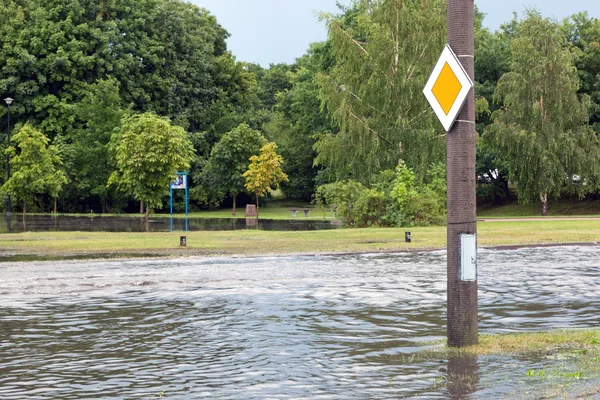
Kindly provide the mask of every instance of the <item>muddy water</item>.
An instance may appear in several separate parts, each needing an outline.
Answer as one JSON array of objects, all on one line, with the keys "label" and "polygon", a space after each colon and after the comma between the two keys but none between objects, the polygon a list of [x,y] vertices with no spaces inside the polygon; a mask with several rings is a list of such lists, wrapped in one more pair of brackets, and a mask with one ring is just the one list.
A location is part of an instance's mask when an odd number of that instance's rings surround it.
[{"label": "muddy water", "polygon": [[[29,215],[24,219],[19,215],[14,215],[10,218],[0,218],[0,233],[59,231],[84,231],[89,232],[93,231],[108,232],[146,232],[145,217],[114,217],[110,216],[94,217],[84,217],[62,216],[56,217],[49,215]],[[333,229],[340,225],[326,220],[311,220],[298,216],[297,220],[272,220],[262,219],[257,222],[255,218],[220,219],[216,218],[182,218],[154,217],[149,220],[148,230],[153,232],[184,231],[219,231],[253,229],[281,231],[299,231]]]},{"label": "muddy water", "polygon": [[[439,340],[445,337],[445,252],[415,254],[235,259],[195,259],[71,262],[8,263],[0,265],[0,399],[150,398],[161,393],[168,399],[214,398],[309,398],[320,399],[371,398],[524,398],[537,392],[540,381],[526,377],[527,369],[550,367],[556,362],[544,356],[531,360],[505,357],[483,357],[457,360],[435,359],[420,362],[412,357],[419,343]],[[600,247],[559,247],[553,248],[496,251],[484,250],[480,253],[480,332],[485,333],[600,326]]]}]

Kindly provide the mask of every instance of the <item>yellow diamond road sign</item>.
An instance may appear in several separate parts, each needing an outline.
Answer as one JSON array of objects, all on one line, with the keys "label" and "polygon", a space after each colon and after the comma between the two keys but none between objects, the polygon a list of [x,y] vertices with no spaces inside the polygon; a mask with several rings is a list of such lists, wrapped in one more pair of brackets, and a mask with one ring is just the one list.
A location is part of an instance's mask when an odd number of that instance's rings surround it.
[{"label": "yellow diamond road sign", "polygon": [[423,91],[426,97],[437,116],[447,132],[451,129],[470,91],[473,87],[473,83],[467,74],[449,45],[446,45]]}]

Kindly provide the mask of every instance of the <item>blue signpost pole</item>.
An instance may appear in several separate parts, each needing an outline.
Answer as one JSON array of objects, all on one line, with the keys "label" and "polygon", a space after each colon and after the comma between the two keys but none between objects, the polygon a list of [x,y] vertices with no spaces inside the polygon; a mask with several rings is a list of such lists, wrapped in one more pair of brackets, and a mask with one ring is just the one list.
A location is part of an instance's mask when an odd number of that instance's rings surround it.
[{"label": "blue signpost pole", "polygon": [[185,181],[185,201],[186,219],[186,233],[188,230],[188,177],[187,172],[184,177]]},{"label": "blue signpost pole", "polygon": [[[184,172],[177,172],[176,174],[178,177],[177,181],[172,183],[170,189],[170,207],[171,217],[173,214],[173,189],[185,189],[185,203],[186,225],[186,232],[188,229],[188,174]],[[171,225],[172,227],[172,222]]]},{"label": "blue signpost pole", "polygon": [[188,177],[186,172],[185,177],[185,207],[186,217],[188,214],[188,183],[187,185]]}]

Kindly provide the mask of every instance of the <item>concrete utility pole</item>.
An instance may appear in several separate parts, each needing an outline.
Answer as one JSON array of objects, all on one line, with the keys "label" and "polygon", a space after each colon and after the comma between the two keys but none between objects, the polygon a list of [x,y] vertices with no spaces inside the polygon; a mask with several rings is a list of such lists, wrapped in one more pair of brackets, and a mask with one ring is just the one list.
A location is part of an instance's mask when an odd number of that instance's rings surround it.
[{"label": "concrete utility pole", "polygon": [[[461,266],[465,261],[465,256],[475,262],[472,243],[476,238],[476,173],[475,168],[476,154],[475,105],[474,91],[472,90],[467,98],[455,124],[447,136],[447,282],[447,326],[448,346],[461,347],[478,343],[478,319],[477,278],[465,280],[461,278]],[[474,0],[447,0],[447,10],[448,43],[473,82],[474,80]]]}]

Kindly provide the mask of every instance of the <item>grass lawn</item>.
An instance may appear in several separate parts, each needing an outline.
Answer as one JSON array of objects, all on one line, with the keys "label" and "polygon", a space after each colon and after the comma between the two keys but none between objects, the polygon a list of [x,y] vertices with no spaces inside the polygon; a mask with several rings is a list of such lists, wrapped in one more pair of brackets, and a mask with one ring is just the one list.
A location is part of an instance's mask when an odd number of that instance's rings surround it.
[{"label": "grass lawn", "polygon": [[[334,219],[332,209],[324,209],[308,202],[283,199],[274,199],[269,201],[267,205],[259,208],[259,214],[262,219],[286,220],[303,219],[315,220],[322,219]],[[577,216],[600,217],[600,200],[595,201],[590,199],[580,200],[569,198],[554,200],[549,200],[548,217],[568,217]],[[477,213],[477,218],[515,218],[540,217],[540,203],[521,205],[515,200],[502,205],[488,206],[478,206]],[[189,213],[188,218],[233,218],[231,208],[222,208],[214,211],[203,210]],[[132,216],[139,217],[140,213],[126,214],[94,214],[58,214],[68,216],[92,216],[96,217],[109,216]],[[239,206],[235,218],[245,218],[245,206]],[[171,217],[168,211],[151,215],[153,218],[160,217]],[[185,214],[178,210],[172,217],[177,218],[185,218]],[[309,216],[305,217],[303,212],[304,208],[310,210]],[[292,217],[292,209],[298,210],[296,217]]]},{"label": "grass lawn", "polygon": [[[600,216],[600,200],[595,201],[590,199],[579,200],[575,199],[565,198],[556,200],[549,200],[548,216],[562,217],[569,216]],[[512,202],[498,206],[484,206],[478,207],[477,214],[479,218],[498,218],[531,217],[540,217],[541,213],[541,203],[537,202],[532,204],[522,205],[515,200]]]},{"label": "grass lawn", "polygon": [[[110,232],[29,232],[0,235],[0,255],[28,254],[57,257],[102,254],[147,254],[172,256],[191,255],[209,256],[222,255],[254,255],[300,253],[323,253],[397,251],[444,248],[446,243],[446,227],[423,227],[419,228],[381,228],[347,229],[289,232],[252,230],[187,232],[187,248],[179,247],[179,237],[183,232],[120,233]],[[478,246],[521,245],[594,242],[600,241],[600,220],[564,221],[482,222],[478,224]],[[407,230],[412,232],[412,243],[404,243],[404,234]]]}]

